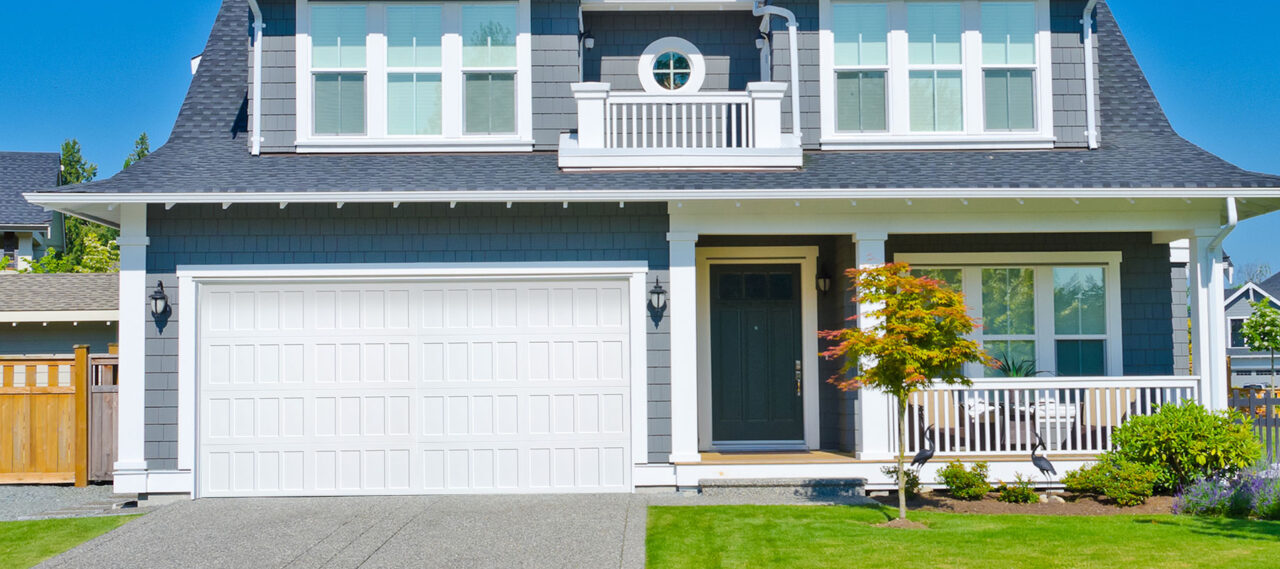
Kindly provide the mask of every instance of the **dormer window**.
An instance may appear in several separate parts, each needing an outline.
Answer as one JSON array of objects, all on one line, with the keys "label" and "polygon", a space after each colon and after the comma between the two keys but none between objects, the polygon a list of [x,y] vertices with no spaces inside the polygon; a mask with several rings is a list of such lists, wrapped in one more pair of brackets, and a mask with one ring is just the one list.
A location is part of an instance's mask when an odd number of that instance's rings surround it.
[{"label": "dormer window", "polygon": [[823,0],[821,24],[822,57],[822,144],[826,149],[1011,148],[1050,148],[1053,144],[1052,115],[1052,78],[1048,68],[1050,44],[1048,0],[925,1],[921,0],[866,1],[862,0]]},{"label": "dormer window", "polygon": [[488,0],[465,2],[326,2],[302,0],[298,3],[298,149],[303,152],[471,150],[529,150],[532,143],[532,110],[528,0],[510,1]]}]

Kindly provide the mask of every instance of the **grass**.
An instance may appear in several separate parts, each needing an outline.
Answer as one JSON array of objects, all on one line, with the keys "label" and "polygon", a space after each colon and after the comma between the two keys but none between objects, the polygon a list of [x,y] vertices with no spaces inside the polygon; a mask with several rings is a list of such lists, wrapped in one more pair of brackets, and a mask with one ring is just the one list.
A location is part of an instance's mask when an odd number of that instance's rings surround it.
[{"label": "grass", "polygon": [[121,516],[71,518],[8,522],[0,522],[0,568],[28,568],[118,527],[139,516]]},{"label": "grass", "polygon": [[648,519],[647,554],[649,568],[793,568],[1018,568],[1182,568],[1273,567],[1280,563],[1280,523],[1165,515],[1089,517],[912,513],[910,519],[930,525],[930,529],[913,531],[872,527],[896,516],[896,508],[813,506],[650,507]]}]

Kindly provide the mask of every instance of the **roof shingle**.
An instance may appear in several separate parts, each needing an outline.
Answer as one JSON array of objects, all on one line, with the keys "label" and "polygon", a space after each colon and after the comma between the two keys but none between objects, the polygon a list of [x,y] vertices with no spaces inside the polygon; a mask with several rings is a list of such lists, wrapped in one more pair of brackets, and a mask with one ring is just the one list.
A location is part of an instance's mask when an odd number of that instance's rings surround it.
[{"label": "roof shingle", "polygon": [[0,312],[9,312],[118,310],[118,273],[62,274],[32,274],[4,273],[0,276]]},{"label": "roof shingle", "polygon": [[48,223],[53,217],[41,207],[29,203],[23,198],[22,193],[37,188],[46,188],[57,184],[60,170],[60,155],[55,153],[0,152],[0,225],[31,225]]}]

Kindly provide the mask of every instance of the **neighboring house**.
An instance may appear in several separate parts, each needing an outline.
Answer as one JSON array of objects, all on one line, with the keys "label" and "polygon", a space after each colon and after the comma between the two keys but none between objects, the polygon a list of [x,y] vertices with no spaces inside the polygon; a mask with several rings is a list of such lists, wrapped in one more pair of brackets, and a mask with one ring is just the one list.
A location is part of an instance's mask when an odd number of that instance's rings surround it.
[{"label": "neighboring house", "polygon": [[1225,315],[1229,337],[1228,353],[1230,357],[1231,381],[1232,387],[1242,387],[1256,385],[1270,386],[1272,382],[1271,356],[1269,351],[1253,351],[1249,349],[1241,332],[1244,321],[1254,313],[1253,303],[1265,301],[1275,308],[1280,309],[1280,274],[1276,274],[1259,283],[1249,282],[1238,288],[1226,291]]},{"label": "neighboring house", "polygon": [[28,202],[22,197],[22,193],[37,187],[47,187],[59,184],[60,166],[60,156],[56,153],[0,152],[0,257],[7,257],[9,262],[0,266],[0,271],[26,267],[33,261],[42,257],[50,246],[60,247],[63,233],[60,213],[52,212]]},{"label": "neighboring house", "polygon": [[92,354],[107,354],[109,345],[117,343],[118,315],[118,275],[113,273],[91,274],[28,274],[0,273],[0,358],[8,356],[68,356],[73,354],[75,345],[88,345]]},{"label": "neighboring house", "polygon": [[[741,1],[530,0],[426,3],[225,0],[168,143],[114,178],[73,187],[32,189],[31,202],[121,227],[120,437],[117,491],[232,496],[479,492],[589,492],[697,486],[706,478],[861,477],[887,484],[879,470],[895,453],[890,402],[879,391],[840,393],[827,381],[838,365],[820,358],[817,333],[875,308],[850,302],[844,268],[907,261],[962,289],[984,324],[977,338],[991,351],[1036,363],[1037,377],[1002,379],[971,365],[979,390],[938,389],[912,401],[911,449],[926,426],[936,427],[939,456],[988,456],[995,477],[1030,474],[1028,438],[1041,433],[1063,469],[1106,447],[1111,427],[1156,403],[1191,398],[1221,409],[1227,397],[1221,242],[1237,221],[1280,208],[1280,178],[1243,171],[1182,139],[1172,130],[1106,4],[1071,0],[895,2],[793,0],[762,7]],[[1194,375],[1175,375],[1170,241],[1189,239]]]}]

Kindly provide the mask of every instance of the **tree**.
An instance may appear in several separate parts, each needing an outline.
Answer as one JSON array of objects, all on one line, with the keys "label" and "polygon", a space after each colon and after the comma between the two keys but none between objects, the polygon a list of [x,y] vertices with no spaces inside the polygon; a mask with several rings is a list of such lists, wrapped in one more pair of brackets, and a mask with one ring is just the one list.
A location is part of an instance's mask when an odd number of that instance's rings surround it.
[{"label": "tree", "polygon": [[[51,249],[41,261],[32,267],[32,272],[103,272],[114,270],[115,263],[108,264],[111,268],[88,271],[88,267],[102,267],[103,263],[101,259],[86,260],[86,255],[103,255],[102,247],[112,250],[118,259],[118,250],[115,243],[119,232],[112,228],[73,217],[67,216],[64,221],[65,239],[65,249],[60,252]],[[98,165],[89,162],[83,157],[80,143],[75,138],[64,141],[61,150],[61,165],[60,186],[86,183],[94,180],[98,172]],[[137,141],[143,146],[135,148],[135,155],[140,151],[147,152],[145,135]]]},{"label": "tree", "polygon": [[1251,304],[1253,312],[1243,323],[1241,332],[1246,344],[1251,350],[1258,351],[1266,350],[1270,352],[1271,390],[1275,390],[1275,351],[1280,348],[1280,311],[1273,307],[1266,298]]},{"label": "tree", "polygon": [[973,362],[989,365],[990,359],[973,340],[965,338],[977,328],[977,323],[967,312],[962,294],[934,278],[913,275],[908,264],[896,263],[868,269],[851,269],[846,272],[852,282],[851,291],[855,291],[854,302],[882,306],[858,318],[874,319],[875,325],[865,329],[854,325],[843,329],[820,332],[820,337],[836,343],[821,354],[828,359],[844,358],[840,373],[828,381],[845,391],[869,387],[886,392],[897,399],[898,440],[897,473],[900,521],[906,519],[905,467],[907,402],[912,393],[932,387],[936,383],[971,385],[971,380],[962,375],[963,364]]},{"label": "tree", "polygon": [[147,134],[144,131],[135,142],[135,149],[126,159],[123,165],[122,169],[126,169],[138,161],[150,154],[149,139]]}]

